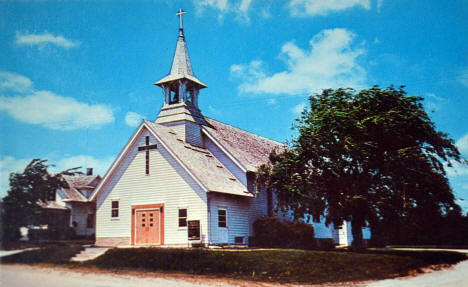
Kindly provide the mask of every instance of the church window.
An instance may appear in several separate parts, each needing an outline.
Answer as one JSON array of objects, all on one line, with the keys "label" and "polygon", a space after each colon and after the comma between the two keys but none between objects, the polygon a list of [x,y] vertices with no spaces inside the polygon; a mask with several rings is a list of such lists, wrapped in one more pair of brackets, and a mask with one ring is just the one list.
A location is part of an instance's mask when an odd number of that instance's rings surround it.
[{"label": "church window", "polygon": [[117,200],[113,200],[111,206],[111,216],[112,218],[116,218],[119,217],[119,201]]},{"label": "church window", "polygon": [[226,209],[218,209],[218,227],[227,227],[227,214]]},{"label": "church window", "polygon": [[87,219],[87,228],[93,228],[94,226],[94,214],[88,214]]},{"label": "church window", "polygon": [[179,209],[178,212],[179,223],[179,227],[186,227],[187,225],[187,209]]}]

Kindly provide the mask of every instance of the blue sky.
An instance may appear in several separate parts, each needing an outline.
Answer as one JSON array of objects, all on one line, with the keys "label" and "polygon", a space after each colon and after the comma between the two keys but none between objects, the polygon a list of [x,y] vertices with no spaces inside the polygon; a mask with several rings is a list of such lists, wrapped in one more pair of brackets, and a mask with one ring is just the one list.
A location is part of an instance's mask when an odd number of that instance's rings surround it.
[{"label": "blue sky", "polygon": [[[44,158],[55,164],[57,170],[76,166],[93,167],[102,175],[129,138],[142,118],[154,120],[162,104],[162,91],[152,84],[169,72],[178,32],[177,9],[182,8],[188,12],[184,17],[184,27],[193,69],[197,77],[209,86],[200,94],[200,107],[205,115],[279,141],[284,141],[291,137],[291,125],[307,102],[307,96],[324,88],[351,87],[358,89],[372,86],[405,85],[409,94],[424,96],[425,106],[438,129],[448,133],[457,143],[464,156],[468,157],[468,56],[467,27],[468,1],[308,0],[265,1],[261,0],[232,0],[168,1],[7,1],[0,3],[0,197],[6,193],[9,172],[21,170],[33,157]],[[449,171],[449,177],[456,196],[467,200],[458,202],[468,211],[468,167],[459,165]]]}]

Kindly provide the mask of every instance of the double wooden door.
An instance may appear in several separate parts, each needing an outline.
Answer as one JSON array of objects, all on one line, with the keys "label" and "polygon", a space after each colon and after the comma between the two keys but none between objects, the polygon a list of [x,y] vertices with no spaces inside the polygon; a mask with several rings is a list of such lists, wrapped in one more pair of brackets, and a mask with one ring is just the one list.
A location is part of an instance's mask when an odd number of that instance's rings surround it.
[{"label": "double wooden door", "polygon": [[136,234],[135,243],[138,244],[161,244],[161,230],[160,209],[152,209],[148,210],[136,210],[135,215],[135,236]]}]

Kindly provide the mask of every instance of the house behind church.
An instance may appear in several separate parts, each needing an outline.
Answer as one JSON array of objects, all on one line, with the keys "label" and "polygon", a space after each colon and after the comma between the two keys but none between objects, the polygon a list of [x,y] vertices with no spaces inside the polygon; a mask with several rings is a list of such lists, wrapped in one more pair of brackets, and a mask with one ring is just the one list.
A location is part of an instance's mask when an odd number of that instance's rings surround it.
[{"label": "house behind church", "polygon": [[[95,233],[95,212],[96,214],[95,202],[90,200],[94,190],[101,180],[101,176],[92,174],[92,169],[89,168],[86,175],[73,175],[75,176],[64,175],[63,177],[69,188],[62,188],[51,194],[48,200],[39,205],[46,210],[45,215],[46,217],[44,221],[48,224],[48,229],[55,230],[58,232],[64,232],[68,227],[73,228],[75,235],[81,237],[92,237]],[[57,234],[58,237],[66,235],[64,234]]]},{"label": "house behind church", "polygon": [[[255,191],[255,175],[259,166],[267,162],[270,152],[275,149],[283,149],[284,145],[204,116],[200,111],[198,103],[199,92],[207,86],[194,75],[189,59],[181,18],[178,38],[170,72],[167,76],[155,83],[164,92],[164,104],[155,122],[144,120],[139,126],[109,169],[90,200],[96,200],[96,245],[103,246],[130,245],[142,245],[189,246],[193,244],[246,244],[253,233],[252,223],[262,215],[271,214],[274,196],[265,190]],[[347,244],[349,240],[346,227],[339,232],[332,227],[327,227],[322,223],[315,224],[317,237],[334,238],[337,243]]]}]

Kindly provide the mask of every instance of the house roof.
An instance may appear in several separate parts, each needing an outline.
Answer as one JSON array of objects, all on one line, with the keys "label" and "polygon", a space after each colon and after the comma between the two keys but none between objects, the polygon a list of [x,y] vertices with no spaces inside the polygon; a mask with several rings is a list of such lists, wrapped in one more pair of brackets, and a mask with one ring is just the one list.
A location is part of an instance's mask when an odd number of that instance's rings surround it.
[{"label": "house roof", "polygon": [[63,206],[54,201],[49,201],[45,202],[40,202],[39,205],[43,208],[49,209],[53,209],[68,210],[65,206]]},{"label": "house roof", "polygon": [[145,121],[145,123],[149,128],[181,164],[185,166],[201,183],[209,192],[218,192],[251,197],[253,196],[238,179],[207,149],[196,147],[187,143],[181,138],[177,134],[173,129],[153,122]]},{"label": "house roof", "polygon": [[204,126],[203,131],[215,139],[225,152],[228,153],[238,161],[243,166],[246,171],[256,172],[259,166],[269,161],[269,154],[275,149],[279,151],[284,149],[285,145],[281,143],[268,139],[224,123],[205,117],[205,118],[211,127]]},{"label": "house roof", "polygon": [[61,188],[67,198],[63,200],[66,200],[80,202],[87,202],[90,200],[84,196],[78,189],[94,189],[99,181],[101,179],[99,175],[93,175],[89,176],[83,175],[78,175],[72,176],[64,175],[63,177],[68,184],[70,188]]},{"label": "house roof", "polygon": [[187,79],[197,84],[201,88],[206,88],[207,86],[198,79],[197,79],[193,73],[189,57],[184,35],[181,29],[178,38],[176,48],[170,72],[167,76],[160,80],[154,84],[161,86],[162,84],[180,79]]}]

